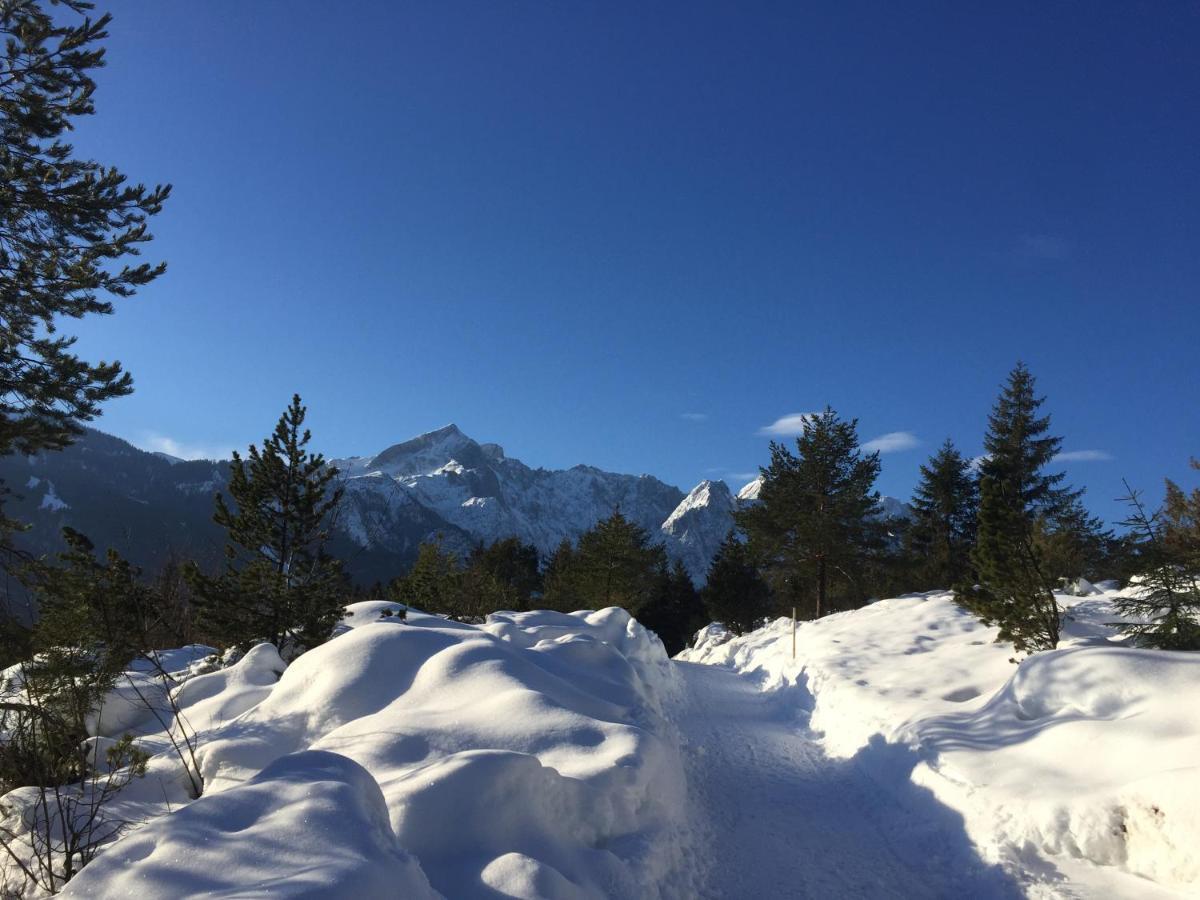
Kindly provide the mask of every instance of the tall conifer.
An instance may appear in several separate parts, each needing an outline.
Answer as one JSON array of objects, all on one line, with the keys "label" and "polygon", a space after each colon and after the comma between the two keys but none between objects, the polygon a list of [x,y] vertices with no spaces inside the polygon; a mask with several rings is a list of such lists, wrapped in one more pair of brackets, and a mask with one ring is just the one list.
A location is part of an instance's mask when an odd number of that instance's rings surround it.
[{"label": "tall conifer", "polygon": [[978,615],[985,623],[999,626],[1001,639],[1012,641],[1018,652],[1055,648],[1059,639],[1060,611],[1054,596],[1052,579],[1035,538],[1038,519],[1055,516],[1079,497],[1061,486],[1065,474],[1045,471],[1059,451],[1062,439],[1049,434],[1050,418],[1038,413],[1045,399],[1036,396],[1034,377],[1020,362],[1009,375],[989,417],[984,444],[986,454],[980,465],[980,499],[976,545],[972,557],[979,584],[959,586],[958,602]]},{"label": "tall conifer", "polygon": [[857,420],[842,420],[831,408],[807,418],[794,455],[783,444],[770,443],[771,463],[764,470],[758,503],[737,513],[738,527],[746,534],[749,547],[778,595],[787,602],[808,596],[798,604],[818,618],[832,611],[835,598],[848,605],[867,600],[870,556],[882,547],[883,529],[878,517],[880,495],[873,488],[880,469],[879,453],[862,454],[857,434]]},{"label": "tall conifer", "polygon": [[328,638],[344,606],[345,585],[339,563],[326,553],[325,546],[344,489],[334,484],[338,471],[325,463],[324,455],[307,452],[311,434],[303,427],[306,411],[297,394],[260,450],[252,444],[245,460],[235,451],[227,490],[235,506],[230,507],[222,494],[217,494],[214,520],[228,530],[226,573],[214,579],[194,574],[199,610],[209,634],[226,645],[244,645],[257,639],[282,647],[289,641],[304,650]]},{"label": "tall conifer", "polygon": [[618,605],[636,616],[644,605],[652,599],[658,586],[657,577],[667,558],[661,546],[651,544],[647,531],[615,510],[611,516],[599,522],[580,537],[577,547],[568,552],[562,548],[556,553],[546,577],[546,601],[551,608],[597,609]]},{"label": "tall conifer", "polygon": [[744,542],[732,531],[721,544],[711,563],[702,597],[708,616],[714,621],[719,622],[736,635],[741,635],[759,626],[774,610],[770,588],[756,568]]},{"label": "tall conifer", "polygon": [[[118,362],[88,362],[73,352],[75,339],[60,332],[74,319],[114,312],[113,298],[127,297],[162,274],[166,265],[129,262],[151,238],[147,225],[168,197],[170,186],[131,185],[117,168],[78,158],[72,145],[62,139],[83,119],[95,113],[93,71],[103,66],[109,16],[87,17],[91,2],[60,0],[53,11],[35,0],[0,4],[0,310],[0,455],[63,448],[80,432],[81,424],[98,416],[102,402],[131,392],[132,380]],[[18,525],[0,514],[0,565],[6,565],[12,550],[7,534]]]},{"label": "tall conifer", "polygon": [[978,509],[978,486],[970,461],[962,456],[948,438],[927,463],[920,467],[920,479],[912,497],[913,519],[905,535],[909,553],[914,559],[916,572],[923,587],[953,587],[969,577],[971,571],[970,554],[974,542]]},{"label": "tall conifer", "polygon": [[707,621],[699,593],[682,563],[678,560],[668,566],[664,558],[659,568],[655,590],[648,601],[643,604],[637,615],[638,621],[653,632],[661,639],[668,654],[673,656],[689,646],[690,639]]}]

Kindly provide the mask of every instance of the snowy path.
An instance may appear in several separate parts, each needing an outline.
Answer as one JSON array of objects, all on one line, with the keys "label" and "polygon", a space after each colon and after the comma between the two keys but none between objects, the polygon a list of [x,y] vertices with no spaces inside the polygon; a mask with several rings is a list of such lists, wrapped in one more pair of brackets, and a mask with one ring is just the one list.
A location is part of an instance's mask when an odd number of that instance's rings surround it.
[{"label": "snowy path", "polygon": [[910,763],[882,746],[848,761],[828,759],[807,732],[797,695],[764,694],[752,680],[727,668],[679,662],[687,690],[676,721],[683,735],[694,821],[707,831],[709,871],[706,897],[715,898],[962,898],[1014,897],[1022,894],[1002,872],[979,861],[963,832],[960,818],[907,781]]}]

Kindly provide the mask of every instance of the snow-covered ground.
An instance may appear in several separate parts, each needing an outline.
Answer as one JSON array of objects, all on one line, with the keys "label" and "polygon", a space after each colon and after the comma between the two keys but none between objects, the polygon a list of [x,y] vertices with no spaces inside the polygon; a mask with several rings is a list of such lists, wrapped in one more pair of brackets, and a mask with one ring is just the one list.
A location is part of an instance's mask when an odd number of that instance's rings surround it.
[{"label": "snow-covered ground", "polygon": [[[178,675],[173,695],[197,739],[196,762],[205,790],[194,800],[183,758],[171,748],[161,686],[149,665],[136,665],[93,722],[100,746],[130,731],[152,755],[145,777],[133,780],[106,813],[132,826],[67,886],[68,897],[258,896],[463,898],[1009,897],[1161,898],[1200,894],[1200,655],[1132,649],[1113,634],[1112,592],[1059,599],[1070,611],[1062,648],[1013,664],[1012,650],[941,591],[892,599],[799,626],[793,659],[791,622],[783,619],[738,639],[713,625],[674,663],[658,640],[622,611],[502,613],[475,627],[413,612],[402,622],[389,603],[356,603],[333,640],[287,664],[265,643],[216,671],[203,646],[162,652],[161,667]],[[0,825],[19,836],[35,788],[21,788],[0,799]]]},{"label": "snow-covered ground", "polygon": [[125,789],[110,813],[140,825],[99,854],[67,887],[67,896],[163,898],[184,896],[461,897],[571,898],[685,896],[693,894],[683,775],[675,730],[665,716],[680,691],[677,673],[658,640],[619,608],[568,615],[550,612],[496,614],[478,628],[412,612],[402,623],[389,603],[352,605],[341,635],[284,666],[273,646],[260,645],[231,667],[192,677],[176,689],[176,699],[199,736],[198,763],[204,778],[204,795],[189,801],[185,770],[154,721],[131,704],[100,720],[100,731],[113,737],[132,728],[156,754],[146,775]]},{"label": "snow-covered ground", "polygon": [[804,728],[805,710],[792,691],[762,691],[753,679],[728,668],[680,662],[686,692],[680,720],[696,834],[708,849],[698,855],[711,861],[697,896],[710,900],[737,898],[971,898],[975,900],[1010,900],[1021,895],[1014,879],[1001,869],[982,860],[964,833],[960,817],[896,777],[893,791],[882,791],[877,781],[879,763],[868,769],[861,760],[830,759]]},{"label": "snow-covered ground", "polygon": [[[798,627],[793,660],[791,621],[782,619],[738,639],[713,626],[680,659],[715,666],[754,682],[772,702],[766,708],[788,710],[796,742],[815,741],[827,757],[829,777],[840,777],[836,760],[846,760],[876,785],[876,810],[862,813],[886,830],[894,819],[891,803],[923,809],[925,821],[953,814],[985,864],[995,865],[1031,896],[1100,897],[1197,896],[1200,892],[1200,655],[1133,649],[1115,637],[1111,590],[1083,598],[1059,595],[1068,617],[1061,647],[1014,665],[1011,645],[995,643],[995,632],[955,606],[949,593],[935,592],[890,599]],[[856,787],[835,813],[795,809],[793,830],[830,821],[841,828],[860,795]],[[795,790],[797,781],[813,777],[776,766],[782,791]],[[960,890],[943,891],[931,881],[930,895],[965,896]],[[786,824],[787,816],[774,816],[774,828]]]}]

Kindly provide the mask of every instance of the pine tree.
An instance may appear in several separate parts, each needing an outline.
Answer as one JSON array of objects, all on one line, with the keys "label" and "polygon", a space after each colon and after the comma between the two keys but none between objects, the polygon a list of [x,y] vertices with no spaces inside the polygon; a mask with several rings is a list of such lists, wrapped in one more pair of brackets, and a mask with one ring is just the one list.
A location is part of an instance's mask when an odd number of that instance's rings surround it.
[{"label": "pine tree", "polygon": [[[0,2],[0,37],[4,38],[0,67],[0,310],[0,455],[64,448],[80,430],[80,424],[98,416],[102,402],[130,393],[132,380],[118,362],[88,363],[73,352],[74,338],[59,333],[66,320],[113,313],[113,298],[126,298],[164,272],[164,264],[119,264],[151,239],[146,222],[160,211],[171,188],[131,186],[117,169],[75,157],[74,147],[61,139],[80,119],[94,113],[92,72],[104,64],[103,42],[110,17],[86,18],[91,2],[61,0],[53,15],[34,0]],[[0,515],[0,546],[6,563],[12,550],[7,537],[18,524]]]},{"label": "pine tree", "polygon": [[962,456],[948,438],[927,463],[920,467],[920,479],[912,497],[913,518],[905,536],[909,554],[914,558],[916,573],[923,587],[952,587],[969,578],[971,573],[970,552],[974,542],[978,507],[978,486],[970,461]]},{"label": "pine tree", "polygon": [[570,612],[579,608],[578,603],[579,591],[576,586],[577,568],[575,564],[576,551],[574,546],[569,539],[564,538],[546,561],[542,574],[543,593],[541,601],[541,605],[548,609],[564,612]]},{"label": "pine tree", "polygon": [[1039,517],[1054,518],[1078,499],[1079,493],[1062,488],[1063,473],[1049,474],[1044,471],[1059,451],[1062,439],[1049,435],[1050,417],[1038,415],[1045,398],[1036,397],[1034,377],[1021,362],[1012,371],[991,413],[984,443],[986,454],[980,465],[980,497],[976,543],[972,556],[979,584],[959,587],[956,598],[961,605],[977,614],[985,623],[999,626],[1001,639],[1012,641],[1018,653],[1056,647],[1060,630],[1060,611],[1052,590],[1053,582],[1035,538]]},{"label": "pine tree", "polygon": [[426,541],[419,546],[416,560],[407,574],[393,581],[389,588],[389,599],[430,614],[453,616],[456,610],[462,575],[462,570],[459,560],[452,552],[443,549],[438,541]]},{"label": "pine tree", "polygon": [[[1165,534],[1164,538],[1174,558],[1191,573],[1200,572],[1200,488],[1194,488],[1189,495],[1175,483],[1168,479],[1166,483],[1166,495],[1163,512]],[[1200,470],[1200,460],[1192,459],[1190,464],[1193,469]]]},{"label": "pine tree", "polygon": [[1034,543],[1042,561],[1042,568],[1051,580],[1066,589],[1080,578],[1096,579],[1107,573],[1109,564],[1119,552],[1119,543],[1113,534],[1098,517],[1091,515],[1078,497],[1072,497],[1064,503],[1051,515],[1041,515],[1036,519],[1034,527]]},{"label": "pine tree", "polygon": [[1168,481],[1168,501],[1163,511],[1151,514],[1145,508],[1138,493],[1127,486],[1126,500],[1131,506],[1131,517],[1122,524],[1130,528],[1136,537],[1135,558],[1141,571],[1141,582],[1114,603],[1119,613],[1133,619],[1135,623],[1120,623],[1117,627],[1143,645],[1170,650],[1200,650],[1200,579],[1197,575],[1197,557],[1189,553],[1189,545],[1200,548],[1200,488],[1189,499],[1176,485]]},{"label": "pine tree", "polygon": [[741,635],[755,629],[775,610],[769,586],[756,567],[744,542],[732,532],[721,544],[711,563],[702,597],[709,618],[719,622],[736,635]]},{"label": "pine tree", "polygon": [[705,610],[695,585],[682,563],[678,559],[669,567],[664,560],[658,571],[656,588],[650,599],[642,606],[637,615],[638,621],[658,636],[663,643],[668,655],[673,656],[687,648],[693,635],[706,624]]},{"label": "pine tree", "polygon": [[861,454],[857,433],[857,420],[842,421],[830,407],[823,412],[807,418],[794,455],[783,446],[772,441],[770,466],[762,470],[763,480],[757,504],[736,513],[737,525],[746,534],[749,550],[778,596],[790,600],[808,593],[814,619],[832,611],[834,599],[850,606],[867,600],[870,556],[881,550],[883,531],[877,518],[879,495],[873,488],[880,469],[879,453]]},{"label": "pine tree", "polygon": [[635,617],[654,594],[657,585],[656,578],[667,558],[661,546],[652,545],[645,530],[616,511],[583,534],[574,550],[557,552],[546,577],[546,599],[549,606],[557,609],[602,608],[619,605]]},{"label": "pine tree", "polygon": [[486,601],[494,603],[488,613],[497,609],[518,610],[529,608],[532,598],[541,591],[542,580],[539,570],[539,554],[535,546],[521,542],[519,538],[511,537],[497,540],[487,547],[480,545],[474,548],[467,561],[467,571],[474,572],[495,584],[494,595]]},{"label": "pine tree", "polygon": [[242,646],[258,640],[305,650],[327,639],[342,613],[346,588],[339,563],[325,552],[325,544],[344,489],[334,485],[338,470],[327,465],[323,456],[307,452],[311,432],[302,429],[306,412],[297,394],[260,450],[251,444],[247,460],[234,452],[228,489],[234,508],[218,493],[214,520],[228,531],[226,572],[216,579],[193,572],[200,615],[209,634],[222,644]]},{"label": "pine tree", "polygon": [[[163,264],[126,265],[114,270],[113,262],[138,253],[138,244],[150,240],[146,220],[160,211],[170,187],[129,186],[118,170],[73,158],[74,148],[60,140],[77,119],[94,113],[92,70],[103,66],[104,50],[97,45],[107,37],[108,15],[71,23],[31,2],[8,2],[0,5],[0,32],[6,40],[0,110],[0,302],[5,311],[0,333],[6,352],[0,356],[0,378],[5,386],[0,402],[0,453],[62,448],[79,429],[78,422],[93,419],[101,402],[131,391],[131,380],[118,363],[88,364],[70,352],[74,339],[54,336],[62,319],[112,313],[112,301],[103,296],[126,297],[164,272]],[[92,3],[65,0],[60,4],[78,15],[91,8]]]}]

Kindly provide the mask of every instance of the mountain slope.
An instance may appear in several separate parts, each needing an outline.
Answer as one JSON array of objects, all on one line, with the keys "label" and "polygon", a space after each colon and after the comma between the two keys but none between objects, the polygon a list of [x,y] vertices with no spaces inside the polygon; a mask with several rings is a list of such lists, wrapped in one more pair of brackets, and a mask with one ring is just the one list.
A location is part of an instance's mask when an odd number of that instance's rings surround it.
[{"label": "mountain slope", "polygon": [[360,545],[368,547],[388,543],[387,513],[413,504],[430,512],[472,542],[489,542],[514,535],[548,555],[563,540],[572,540],[616,509],[654,535],[683,497],[681,491],[650,476],[622,475],[582,465],[566,470],[533,469],[519,460],[508,458],[497,444],[480,444],[465,435],[453,424],[383,450],[375,456],[331,461],[346,474],[347,502],[342,526]]},{"label": "mountain slope", "polygon": [[[463,555],[477,544],[515,536],[548,555],[564,540],[573,540],[617,508],[664,546],[670,557],[682,561],[696,583],[703,583],[713,554],[732,527],[735,509],[756,499],[759,479],[744,486],[735,498],[723,481],[703,481],[688,494],[651,476],[613,473],[582,464],[566,470],[536,469],[508,456],[498,444],[476,442],[452,424],[365,456],[330,460],[340,471],[346,499],[337,517],[331,548],[359,583],[387,580],[408,569],[422,541],[435,540]],[[119,439],[90,429],[74,445],[59,453],[0,458],[0,480],[13,492],[4,502],[11,515],[34,526],[19,539],[34,554],[50,554],[62,549],[61,530],[66,524],[88,535],[99,548],[114,548],[150,573],[172,555],[195,559],[207,569],[221,564],[223,533],[212,521],[213,497],[228,481],[228,462],[184,460],[142,451]],[[881,505],[891,514],[904,514],[904,504],[886,497]]]},{"label": "mountain slope", "polygon": [[711,561],[718,548],[733,527],[733,516],[738,504],[725,482],[705,480],[691,491],[661,526],[662,537],[670,555],[681,560],[696,583],[704,584]]}]

